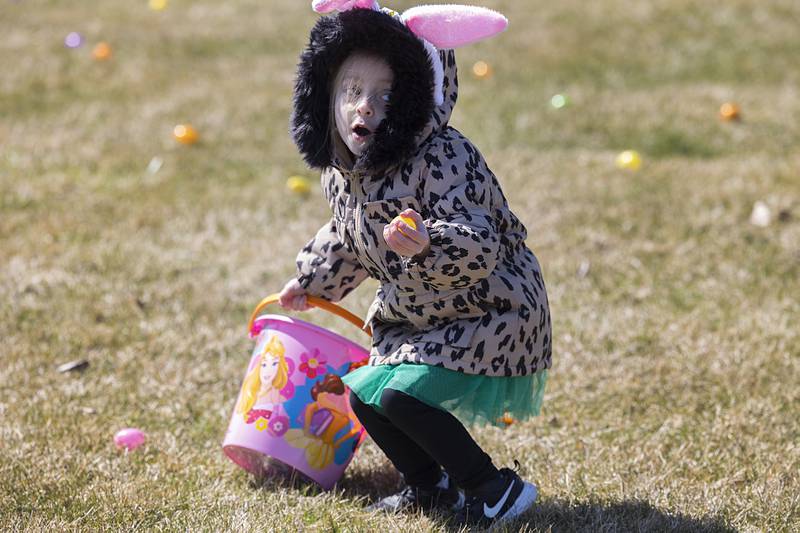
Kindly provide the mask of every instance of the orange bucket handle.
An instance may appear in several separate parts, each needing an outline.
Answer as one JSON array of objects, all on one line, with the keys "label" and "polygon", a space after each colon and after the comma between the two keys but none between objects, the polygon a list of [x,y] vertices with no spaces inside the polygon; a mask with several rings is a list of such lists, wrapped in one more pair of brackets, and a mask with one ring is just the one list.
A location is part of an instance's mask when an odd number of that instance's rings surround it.
[{"label": "orange bucket handle", "polygon": [[[372,335],[371,329],[367,326],[363,326],[363,321],[355,315],[347,310],[327,300],[318,297],[307,295],[307,303],[312,306],[320,308],[347,320],[370,336]],[[254,324],[260,312],[269,305],[276,304],[279,300],[279,294],[275,293],[266,297],[257,305],[250,318],[248,325],[248,332],[254,337]]]}]

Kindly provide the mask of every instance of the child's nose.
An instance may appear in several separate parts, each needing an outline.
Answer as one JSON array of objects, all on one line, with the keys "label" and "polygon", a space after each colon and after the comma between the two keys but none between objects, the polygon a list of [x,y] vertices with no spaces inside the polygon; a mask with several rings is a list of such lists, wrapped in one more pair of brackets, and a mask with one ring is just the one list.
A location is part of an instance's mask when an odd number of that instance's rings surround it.
[{"label": "child's nose", "polygon": [[356,110],[360,116],[369,117],[373,116],[374,111],[370,103],[368,98],[363,98],[358,104]]}]

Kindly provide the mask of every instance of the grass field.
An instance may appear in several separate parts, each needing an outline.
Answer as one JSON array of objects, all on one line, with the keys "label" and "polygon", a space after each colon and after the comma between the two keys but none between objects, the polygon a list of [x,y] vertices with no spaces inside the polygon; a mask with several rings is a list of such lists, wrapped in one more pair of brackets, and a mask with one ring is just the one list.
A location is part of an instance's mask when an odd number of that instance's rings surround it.
[{"label": "grass field", "polygon": [[[441,517],[372,515],[362,508],[399,487],[399,478],[374,444],[366,442],[335,491],[324,493],[283,483],[256,484],[221,454],[220,447],[251,348],[245,330],[250,311],[262,296],[278,290],[293,272],[295,253],[330,214],[319,193],[304,198],[285,191],[286,177],[300,173],[313,181],[287,134],[294,65],[315,17],[305,0],[172,0],[164,12],[150,11],[145,1],[58,2],[54,0],[3,0],[0,15],[0,530],[453,531]],[[508,531],[799,531],[800,527],[800,73],[800,4],[795,0],[635,0],[485,1],[508,15],[512,24],[502,37],[460,50],[461,94],[452,123],[479,146],[525,225],[548,284],[554,324],[554,362],[542,417],[519,425],[475,430],[476,437],[502,467],[519,459],[525,476],[540,485],[541,502],[524,520],[508,524]],[[150,434],[147,446],[127,455],[114,449],[111,435],[124,426],[139,426]],[[321,311],[297,315],[358,340],[358,331]],[[363,316],[376,286],[370,280],[344,301],[343,305]],[[184,121],[198,128],[200,143],[185,147],[172,140],[172,127]],[[638,149],[645,163],[635,174],[614,167],[618,151]],[[772,220],[765,228],[748,222],[757,200],[771,208]],[[742,121],[721,122],[717,109],[728,100],[741,105]],[[58,374],[56,365],[78,358],[90,361],[84,373]],[[108,40],[115,55],[105,63],[92,60],[91,48]],[[492,65],[494,77],[478,81],[469,69],[480,58]],[[87,43],[71,51],[62,42],[70,31],[82,32]],[[572,104],[556,111],[548,102],[554,93],[568,94]],[[146,170],[154,156],[164,161],[157,173]],[[386,3],[399,11],[415,4],[405,0]]]}]

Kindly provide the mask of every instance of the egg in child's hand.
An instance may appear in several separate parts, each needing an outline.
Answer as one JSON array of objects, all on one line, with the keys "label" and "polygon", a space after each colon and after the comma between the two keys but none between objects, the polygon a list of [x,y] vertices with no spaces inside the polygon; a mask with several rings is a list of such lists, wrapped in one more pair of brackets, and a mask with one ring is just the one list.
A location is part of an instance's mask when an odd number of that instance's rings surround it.
[{"label": "egg in child's hand", "polygon": [[417,229],[415,221],[411,218],[407,216],[401,215],[399,217],[400,219],[414,230],[416,230]]},{"label": "egg in child's hand", "polygon": [[[394,220],[398,220],[398,219],[402,221],[414,230],[417,230],[417,227],[415,221],[411,218],[407,216],[403,215],[398,215]],[[398,229],[403,233],[402,227],[398,226]]]}]

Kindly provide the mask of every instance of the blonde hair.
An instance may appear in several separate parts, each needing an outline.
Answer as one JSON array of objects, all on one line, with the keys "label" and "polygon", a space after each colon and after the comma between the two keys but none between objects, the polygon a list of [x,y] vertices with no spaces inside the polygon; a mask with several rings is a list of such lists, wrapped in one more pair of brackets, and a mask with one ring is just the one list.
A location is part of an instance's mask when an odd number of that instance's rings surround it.
[{"label": "blonde hair", "polygon": [[288,365],[285,358],[285,351],[284,347],[277,337],[273,336],[265,346],[258,358],[253,368],[247,375],[243,383],[238,403],[235,411],[245,417],[255,404],[257,400],[262,384],[260,376],[260,366],[265,357],[278,358],[278,370],[271,383],[272,387],[279,391],[285,387],[288,382]]}]

